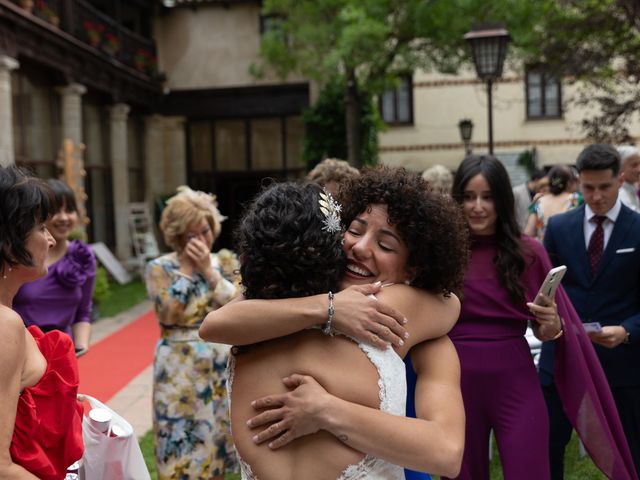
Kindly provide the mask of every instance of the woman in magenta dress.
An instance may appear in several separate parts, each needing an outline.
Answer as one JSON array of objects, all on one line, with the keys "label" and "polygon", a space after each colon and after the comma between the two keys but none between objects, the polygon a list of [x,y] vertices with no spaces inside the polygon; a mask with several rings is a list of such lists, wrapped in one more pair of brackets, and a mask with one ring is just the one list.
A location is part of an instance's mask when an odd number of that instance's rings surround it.
[{"label": "woman in magenta dress", "polygon": [[465,453],[459,479],[489,479],[489,441],[491,429],[495,432],[505,479],[531,480],[549,479],[547,412],[533,361],[524,334],[531,319],[536,337],[544,341],[559,338],[562,328],[555,306],[539,307],[526,303],[534,298],[541,282],[546,273],[542,259],[546,255],[542,246],[530,237],[521,237],[514,213],[513,200],[508,174],[500,162],[492,157],[469,156],[462,162],[454,178],[453,196],[462,206],[471,234],[471,259],[465,278],[462,308],[459,320],[450,333],[461,362],[461,383],[466,415]]},{"label": "woman in magenta dress", "polygon": [[495,434],[505,480],[542,480],[550,478],[548,450],[548,416],[536,371],[524,334],[529,321],[538,340],[557,342],[561,359],[556,362],[556,372],[560,380],[564,407],[595,462],[604,472],[616,470],[611,466],[625,464],[628,453],[619,443],[623,436],[609,389],[592,347],[564,291],[560,288],[556,295],[557,303],[541,296],[543,307],[532,303],[551,265],[544,248],[534,239],[521,235],[515,219],[513,196],[507,172],[499,160],[491,156],[469,156],[461,164],[454,179],[453,196],[463,208],[472,237],[470,263],[464,282],[464,293],[459,321],[450,333],[461,362],[461,384],[466,416],[465,450],[459,479],[489,480],[489,441],[491,429]]},{"label": "woman in magenta dress", "polygon": [[76,398],[78,386],[78,369],[71,338],[58,330],[45,334],[35,325],[26,329],[22,319],[12,308],[13,298],[23,284],[43,277],[47,272],[46,260],[49,249],[55,245],[55,241],[48,231],[45,223],[50,213],[50,191],[43,182],[27,175],[15,167],[0,168],[0,386],[0,470],[3,478],[62,480],[65,476],[67,467],[80,458],[83,452],[82,431],[82,407]]},{"label": "woman in magenta dress", "polygon": [[47,184],[53,193],[54,202],[52,215],[47,221],[47,228],[57,243],[48,251],[46,262],[48,269],[47,275],[40,279],[25,285],[19,290],[14,300],[14,308],[21,316],[27,326],[36,325],[43,331],[60,330],[72,337],[78,355],[86,352],[89,346],[90,328],[90,318],[92,306],[92,297],[96,271],[96,262],[91,248],[79,240],[69,241],[69,235],[78,224],[78,213],[74,193],[68,185],[58,179],[48,179]]}]

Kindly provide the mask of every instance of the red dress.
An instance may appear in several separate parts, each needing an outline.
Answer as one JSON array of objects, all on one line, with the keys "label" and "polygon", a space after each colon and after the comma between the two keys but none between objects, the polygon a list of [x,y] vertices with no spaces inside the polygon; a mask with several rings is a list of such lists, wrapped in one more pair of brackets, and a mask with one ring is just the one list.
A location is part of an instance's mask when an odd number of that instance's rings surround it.
[{"label": "red dress", "polygon": [[83,407],[76,399],[79,381],[78,368],[72,341],[68,335],[59,331],[51,331],[45,335],[36,325],[28,328],[47,362],[47,369],[37,385],[24,389],[19,398],[13,436],[10,451],[12,461],[21,466],[40,479],[49,480],[59,480],[64,478],[68,466],[80,459],[83,453],[82,426]]}]

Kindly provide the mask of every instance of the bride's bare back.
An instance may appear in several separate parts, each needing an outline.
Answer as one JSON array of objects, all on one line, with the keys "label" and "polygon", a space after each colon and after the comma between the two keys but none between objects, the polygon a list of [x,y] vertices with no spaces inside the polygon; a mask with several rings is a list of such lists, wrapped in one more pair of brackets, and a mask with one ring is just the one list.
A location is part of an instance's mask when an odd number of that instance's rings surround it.
[{"label": "bride's bare back", "polygon": [[316,479],[336,479],[347,466],[358,463],[364,456],[341,442],[332,435],[324,431],[303,437],[283,448],[271,450],[266,443],[257,446],[252,440],[252,436],[263,428],[252,431],[246,424],[247,420],[255,416],[256,412],[251,406],[251,401],[264,395],[287,392],[281,379],[294,373],[313,376],[327,391],[345,400],[378,409],[380,405],[379,375],[376,368],[361,349],[353,341],[341,336],[329,337],[316,330],[306,330],[298,333],[252,346],[235,357],[235,370],[231,392],[231,423],[236,449],[244,461],[251,466],[253,472],[259,480]]}]

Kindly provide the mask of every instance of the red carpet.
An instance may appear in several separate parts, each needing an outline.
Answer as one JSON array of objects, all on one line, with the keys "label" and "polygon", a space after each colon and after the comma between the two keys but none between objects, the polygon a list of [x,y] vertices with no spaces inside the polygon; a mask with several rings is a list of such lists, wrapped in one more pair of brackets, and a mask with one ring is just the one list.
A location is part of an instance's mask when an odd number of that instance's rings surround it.
[{"label": "red carpet", "polygon": [[148,311],[130,324],[93,345],[87,354],[79,358],[80,387],[78,392],[90,395],[105,403],[152,363],[155,345],[160,335],[158,323],[154,311]]}]

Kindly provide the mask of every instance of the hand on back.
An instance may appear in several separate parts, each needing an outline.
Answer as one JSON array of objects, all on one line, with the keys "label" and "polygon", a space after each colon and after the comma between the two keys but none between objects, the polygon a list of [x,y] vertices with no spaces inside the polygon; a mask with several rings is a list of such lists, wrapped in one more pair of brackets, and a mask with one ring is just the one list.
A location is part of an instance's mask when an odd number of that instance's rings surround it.
[{"label": "hand on back", "polygon": [[350,286],[335,295],[334,300],[335,313],[332,323],[332,329],[379,348],[386,348],[390,346],[402,346],[407,333],[403,325],[407,322],[404,315],[384,302],[381,302],[369,296],[380,292],[382,286],[378,283],[373,284]]}]

